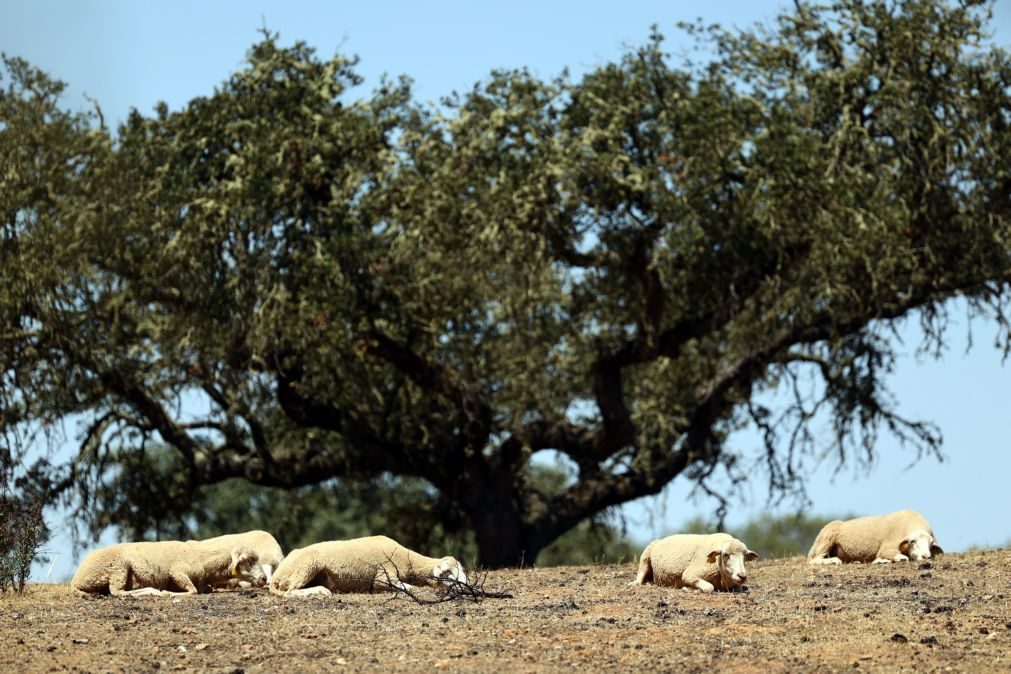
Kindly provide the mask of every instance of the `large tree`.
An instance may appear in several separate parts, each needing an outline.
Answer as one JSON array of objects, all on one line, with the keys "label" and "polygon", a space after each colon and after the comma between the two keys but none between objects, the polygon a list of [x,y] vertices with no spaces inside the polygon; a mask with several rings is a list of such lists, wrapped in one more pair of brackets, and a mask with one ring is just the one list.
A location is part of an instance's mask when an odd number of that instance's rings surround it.
[{"label": "large tree", "polygon": [[[796,486],[798,461],[815,447],[806,425],[819,408],[831,414],[839,459],[872,452],[877,430],[885,428],[929,451],[938,445],[933,427],[902,418],[882,385],[894,357],[889,335],[894,321],[916,311],[931,338],[942,338],[946,301],[956,296],[1004,323],[1011,271],[1011,60],[986,39],[987,2],[845,0],[822,7],[801,2],[770,29],[740,32],[686,27],[713,56],[708,63],[675,64],[659,37],[576,80],[540,81],[524,71],[500,72],[437,108],[413,103],[407,82],[386,83],[363,99],[350,94],[360,82],[348,58],[319,59],[303,44],[283,48],[271,34],[251,49],[248,64],[208,96],[148,118],[135,111],[113,136],[95,114],[72,114],[58,107],[59,85],[22,62],[8,58],[0,109],[0,269],[0,416],[10,464],[38,433],[65,419],[79,424],[78,452],[63,465],[53,456],[32,465],[22,484],[72,497],[86,516],[95,494],[162,442],[178,453],[190,488],[239,476],[257,484],[288,487],[389,474],[422,479],[470,523],[483,565],[500,566],[527,559],[590,515],[660,490],[679,474],[702,482],[721,466],[735,476],[765,462],[774,492]],[[541,452],[558,452],[573,468],[565,487],[548,491],[531,478],[531,460]],[[727,435],[749,421],[762,428],[765,445],[749,455],[727,447]],[[769,409],[760,393],[784,387],[797,393],[786,408]],[[820,386],[789,386],[810,375]]]}]

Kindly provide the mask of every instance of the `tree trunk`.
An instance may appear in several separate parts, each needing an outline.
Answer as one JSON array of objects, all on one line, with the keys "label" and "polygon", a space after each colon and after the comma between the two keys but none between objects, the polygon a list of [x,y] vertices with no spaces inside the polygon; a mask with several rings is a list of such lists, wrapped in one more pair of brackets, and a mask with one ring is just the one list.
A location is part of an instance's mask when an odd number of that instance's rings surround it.
[{"label": "tree trunk", "polygon": [[533,528],[525,522],[520,499],[516,493],[510,475],[495,475],[489,471],[484,473],[484,479],[473,480],[464,497],[467,515],[473,526],[478,549],[478,562],[481,567],[493,569],[533,564],[542,546],[533,544],[532,538]]},{"label": "tree trunk", "polygon": [[493,569],[507,567],[524,566],[533,564],[541,548],[531,545],[529,527],[524,524],[519,514],[511,504],[496,506],[488,504],[479,511],[470,513],[470,518],[474,526],[476,540],[478,547],[478,562],[481,567]]}]

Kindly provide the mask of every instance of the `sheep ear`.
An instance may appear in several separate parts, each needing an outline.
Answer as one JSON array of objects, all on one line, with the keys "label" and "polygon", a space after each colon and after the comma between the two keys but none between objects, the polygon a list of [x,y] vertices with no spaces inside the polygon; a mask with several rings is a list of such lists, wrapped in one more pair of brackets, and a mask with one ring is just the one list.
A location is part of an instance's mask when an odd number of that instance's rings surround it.
[{"label": "sheep ear", "polygon": [[931,555],[935,555],[944,554],[943,550],[940,546],[933,542],[930,546]]},{"label": "sheep ear", "polygon": [[717,559],[721,554],[721,550],[713,550],[708,554],[707,559],[707,563],[715,563]]},{"label": "sheep ear", "polygon": [[751,550],[746,550],[745,557],[747,561],[754,561],[759,559],[759,555]]},{"label": "sheep ear", "polygon": [[900,542],[898,546],[898,551],[902,554],[907,554],[910,546],[910,540],[906,539]]}]

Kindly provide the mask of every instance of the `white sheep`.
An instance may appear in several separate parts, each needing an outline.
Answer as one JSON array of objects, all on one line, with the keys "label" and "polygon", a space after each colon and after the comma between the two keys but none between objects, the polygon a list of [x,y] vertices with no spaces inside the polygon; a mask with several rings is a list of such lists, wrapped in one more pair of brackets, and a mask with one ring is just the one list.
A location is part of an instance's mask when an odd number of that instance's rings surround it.
[{"label": "white sheep", "polygon": [[838,520],[830,522],[822,528],[808,554],[808,563],[813,564],[838,564],[852,562],[869,563],[886,563],[930,559],[932,555],[940,554],[944,551],[937,545],[930,525],[924,517],[912,510],[902,510],[885,515],[862,517],[844,521]]},{"label": "white sheep", "polygon": [[679,534],[652,541],[641,554],[636,579],[629,585],[643,585],[650,581],[660,586],[672,586],[686,590],[696,589],[707,593],[716,590],[730,591],[747,580],[746,562],[756,560],[759,556],[743,543],[726,533],[706,534]]},{"label": "white sheep", "polygon": [[118,544],[91,551],[79,566],[71,582],[72,588],[82,595],[101,594],[140,596],[146,595],[171,596],[198,593],[234,577],[255,584],[263,585],[263,572],[256,552],[246,546],[218,547],[196,545],[192,542],[162,541]]},{"label": "white sheep", "polygon": [[385,536],[372,536],[350,540],[322,542],[291,551],[275,571],[270,586],[270,592],[283,597],[301,597],[314,595],[329,596],[338,592],[369,592],[394,588],[409,591],[414,589],[412,583],[432,585],[440,581],[467,582],[467,577],[461,564],[454,557],[432,558],[414,552]]},{"label": "white sheep", "polygon": [[[257,554],[265,577],[265,584],[269,583],[275,570],[284,558],[282,548],[270,533],[260,530],[253,530],[247,532],[235,534],[227,534],[194,542],[204,546],[215,548],[243,545],[254,550]],[[229,579],[229,585],[236,585],[236,579]]]}]

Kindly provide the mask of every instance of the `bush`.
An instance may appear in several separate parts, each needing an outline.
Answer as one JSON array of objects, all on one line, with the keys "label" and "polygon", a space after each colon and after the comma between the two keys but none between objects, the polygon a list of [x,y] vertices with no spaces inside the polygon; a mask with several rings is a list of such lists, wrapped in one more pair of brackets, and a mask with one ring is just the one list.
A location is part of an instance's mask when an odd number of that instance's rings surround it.
[{"label": "bush", "polygon": [[0,494],[0,592],[15,591],[19,593],[23,592],[33,562],[43,551],[43,545],[48,542],[50,533],[44,521],[42,500],[31,500],[27,502],[6,494]]}]

